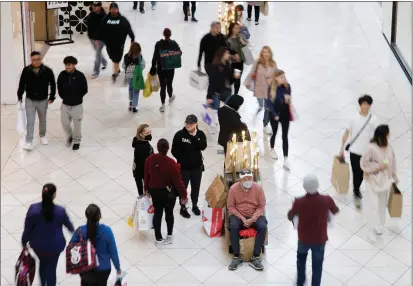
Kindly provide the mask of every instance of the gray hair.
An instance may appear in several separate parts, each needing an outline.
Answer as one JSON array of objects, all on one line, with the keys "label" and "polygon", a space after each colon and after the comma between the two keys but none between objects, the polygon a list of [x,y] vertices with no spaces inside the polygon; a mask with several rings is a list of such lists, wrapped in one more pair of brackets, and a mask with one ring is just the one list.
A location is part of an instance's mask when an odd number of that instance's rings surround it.
[{"label": "gray hair", "polygon": [[216,25],[221,25],[220,22],[216,21],[213,21],[210,26],[212,28]]}]

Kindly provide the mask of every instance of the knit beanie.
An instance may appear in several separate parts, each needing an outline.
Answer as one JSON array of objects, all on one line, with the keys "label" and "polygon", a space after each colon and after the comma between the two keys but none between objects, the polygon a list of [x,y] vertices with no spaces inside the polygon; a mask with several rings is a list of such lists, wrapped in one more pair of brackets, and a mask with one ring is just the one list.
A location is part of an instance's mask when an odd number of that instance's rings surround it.
[{"label": "knit beanie", "polygon": [[244,100],[242,96],[238,95],[232,95],[228,100],[227,105],[237,111],[238,111],[242,104],[243,104]]},{"label": "knit beanie", "polygon": [[303,181],[303,186],[307,193],[310,194],[315,194],[318,192],[319,184],[318,178],[314,175],[312,174],[310,174],[306,176]]}]

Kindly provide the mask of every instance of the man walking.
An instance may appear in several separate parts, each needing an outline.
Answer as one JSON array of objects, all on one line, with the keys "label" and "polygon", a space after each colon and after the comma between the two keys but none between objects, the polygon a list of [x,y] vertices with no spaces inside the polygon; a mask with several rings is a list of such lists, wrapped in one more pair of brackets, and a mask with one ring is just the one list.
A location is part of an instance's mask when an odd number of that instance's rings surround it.
[{"label": "man walking", "polygon": [[[197,205],[198,201],[202,175],[204,168],[202,152],[207,148],[207,139],[205,133],[201,130],[198,129],[198,120],[196,116],[192,114],[187,116],[185,122],[185,127],[174,135],[171,152],[181,166],[181,176],[186,188],[188,188],[189,182],[191,182],[191,189],[192,211],[196,216],[200,216],[200,211]],[[190,218],[190,216],[185,205],[181,205],[180,214],[186,218]]]},{"label": "man walking", "polygon": [[[21,104],[24,92],[26,92],[26,96],[25,105],[27,121],[27,127],[26,142],[24,148],[26,150],[33,150],[33,136],[36,112],[37,112],[39,120],[39,134],[42,145],[47,145],[48,143],[46,137],[46,119],[48,104],[52,104],[55,99],[56,88],[56,84],[53,71],[48,67],[42,64],[41,54],[35,50],[31,54],[31,64],[23,69],[20,79],[17,94],[18,100]],[[50,94],[48,97],[49,87],[50,85]]]},{"label": "man walking", "polygon": [[306,263],[308,252],[311,248],[312,258],[312,286],[320,286],[321,282],[322,270],[326,240],[328,240],[327,231],[327,226],[330,214],[338,214],[339,210],[331,196],[318,194],[319,182],[316,176],[312,175],[307,175],[304,179],[303,186],[307,193],[304,197],[298,198],[294,201],[292,208],[288,213],[288,220],[293,221],[294,217],[298,216],[298,226],[297,269],[297,286],[304,286],[306,279]]},{"label": "man walking", "polygon": [[189,8],[190,2],[191,4],[191,17],[192,15],[191,21],[193,22],[197,22],[199,21],[195,18],[196,6],[196,1],[183,1],[183,10],[185,17],[184,16],[184,21],[188,21]]},{"label": "man walking", "polygon": [[[351,120],[343,136],[340,151],[340,156],[344,158],[344,152],[345,150],[350,152],[350,159],[353,176],[353,190],[356,206],[360,208],[360,202],[362,198],[362,195],[360,191],[360,187],[363,181],[363,172],[360,166],[360,160],[370,143],[371,138],[373,138],[374,132],[377,126],[379,125],[378,118],[370,113],[371,106],[373,102],[372,96],[364,95],[357,100],[361,110]],[[350,137],[350,143],[346,145],[345,144]]]},{"label": "man walking", "polygon": [[[81,125],[83,117],[83,97],[87,94],[88,90],[87,81],[83,73],[76,69],[77,60],[74,56],[69,56],[64,58],[65,71],[62,71],[59,75],[57,83],[58,92],[63,101],[61,107],[61,123],[67,137],[67,146],[70,147],[73,141],[73,150],[79,150],[81,139]],[[74,128],[72,132],[71,123],[73,121]]]},{"label": "man walking", "polygon": [[106,15],[102,7],[102,3],[99,1],[93,2],[92,6],[92,10],[86,18],[85,21],[87,25],[88,29],[88,36],[94,49],[96,53],[93,73],[92,74],[92,78],[99,77],[100,67],[102,63],[102,69],[105,69],[107,65],[107,61],[102,54],[102,50],[104,45],[103,41],[99,40],[98,29],[100,24],[102,20]]},{"label": "man walking", "polygon": [[120,73],[119,64],[123,56],[125,40],[128,34],[131,39],[131,42],[134,42],[135,37],[130,24],[128,20],[123,16],[119,12],[118,6],[114,1],[110,5],[110,12],[102,21],[99,27],[99,38],[105,43],[108,54],[113,63],[113,72],[112,79],[115,84],[116,80]]}]

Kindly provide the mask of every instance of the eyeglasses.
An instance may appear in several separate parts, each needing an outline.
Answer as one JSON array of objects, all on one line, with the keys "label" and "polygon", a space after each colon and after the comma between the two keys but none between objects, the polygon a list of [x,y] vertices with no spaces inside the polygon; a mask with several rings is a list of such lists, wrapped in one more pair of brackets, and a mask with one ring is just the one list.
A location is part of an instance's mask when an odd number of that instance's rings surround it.
[{"label": "eyeglasses", "polygon": [[240,172],[240,176],[246,176],[251,175],[252,177],[252,171],[248,169],[246,170],[241,170]]}]

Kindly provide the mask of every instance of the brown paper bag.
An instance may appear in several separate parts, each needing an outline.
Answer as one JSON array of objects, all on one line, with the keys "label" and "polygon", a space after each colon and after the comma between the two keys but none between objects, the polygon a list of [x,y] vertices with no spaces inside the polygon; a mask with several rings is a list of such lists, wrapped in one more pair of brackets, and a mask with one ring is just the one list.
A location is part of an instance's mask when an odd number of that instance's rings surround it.
[{"label": "brown paper bag", "polygon": [[187,11],[187,15],[188,17],[191,16],[191,10],[189,6],[188,5]]},{"label": "brown paper bag", "polygon": [[225,183],[225,179],[221,176],[218,175],[214,180],[208,189],[206,193],[206,199],[208,203],[210,208],[224,208],[226,207],[228,191],[227,184]]},{"label": "brown paper bag", "polygon": [[339,157],[335,157],[334,159],[332,171],[331,183],[338,193],[343,194],[348,193],[350,177],[349,168],[349,164],[345,162],[343,158]]},{"label": "brown paper bag", "polygon": [[268,1],[263,1],[261,5],[260,6],[260,11],[264,16],[268,16],[269,10]]},{"label": "brown paper bag", "polygon": [[390,217],[393,217],[400,218],[402,214],[403,203],[403,199],[402,194],[400,191],[397,187],[397,185],[393,183],[390,191],[388,203],[388,210]]},{"label": "brown paper bag", "polygon": [[[251,162],[251,142],[247,141],[245,142],[247,142],[244,154],[244,143],[240,142],[236,143],[237,149],[236,159],[237,159],[235,168],[237,173],[243,169],[248,168],[252,169]],[[227,142],[227,151],[225,159],[225,173],[231,173],[233,169],[233,163],[231,157],[231,151],[233,147],[232,141],[228,141],[230,142]],[[245,167],[244,166],[244,158],[245,154],[247,157],[247,162]]]},{"label": "brown paper bag", "polygon": [[[255,242],[255,237],[251,238],[246,238],[240,239],[240,256],[243,260],[245,262],[251,261],[251,259],[253,255],[254,246]],[[262,255],[260,252],[260,259]]]}]

